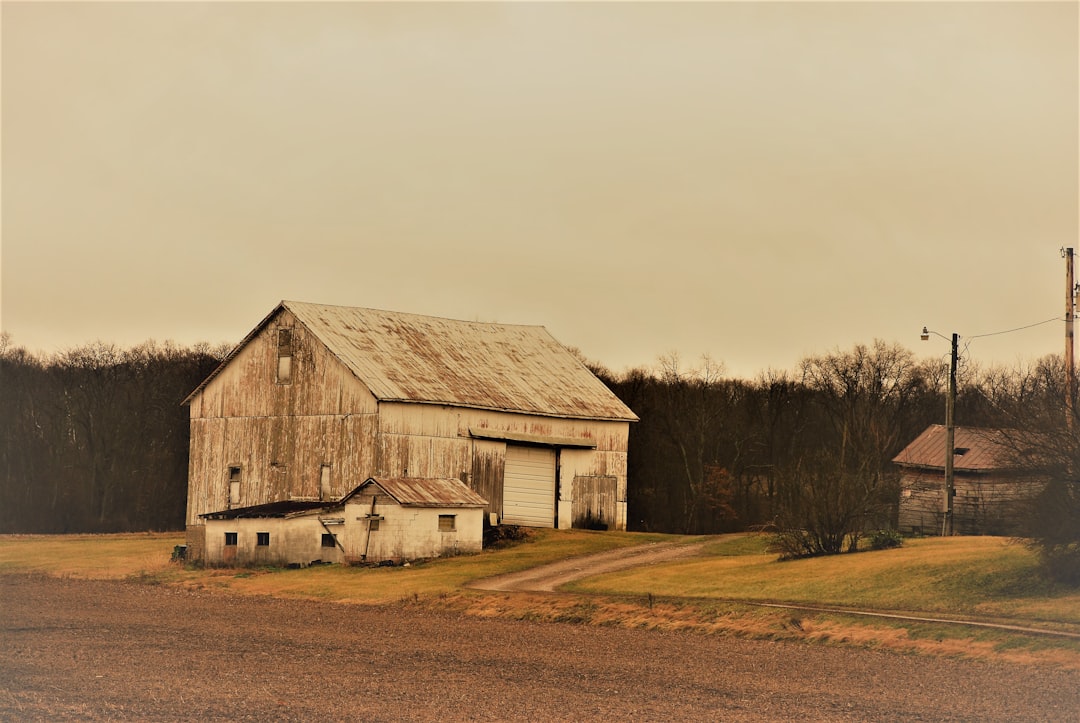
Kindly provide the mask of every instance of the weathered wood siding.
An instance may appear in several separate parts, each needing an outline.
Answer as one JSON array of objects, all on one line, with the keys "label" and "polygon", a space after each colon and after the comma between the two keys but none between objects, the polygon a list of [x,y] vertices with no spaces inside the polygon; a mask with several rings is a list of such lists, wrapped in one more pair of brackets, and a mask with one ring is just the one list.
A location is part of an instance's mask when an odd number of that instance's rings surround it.
[{"label": "weathered wood siding", "polygon": [[[284,311],[242,349],[235,359],[190,401],[191,429],[187,525],[201,526],[200,514],[226,509],[294,498],[319,498],[322,466],[330,466],[330,495],[338,499],[377,471],[377,403],[368,391],[318,341],[313,339]],[[277,383],[277,333],[279,328],[291,328],[293,359],[291,384]],[[240,467],[240,498],[229,503],[229,467]]]},{"label": "weathered wood siding", "polygon": [[[1017,479],[994,475],[969,475],[958,473],[954,476],[953,519],[953,533],[961,535],[1012,535],[1021,533],[1028,502],[1041,490],[1045,483],[1028,479]],[[944,477],[942,473],[907,471],[902,474],[898,524],[900,532],[933,535],[940,534],[942,527],[944,500]]]},{"label": "weathered wood siding", "polygon": [[[561,419],[511,413],[403,403],[381,403],[379,414],[380,442],[380,475],[447,476],[461,479],[490,502],[485,511],[496,513],[502,519],[503,481],[506,441],[473,438],[469,430],[481,430],[486,434],[528,435],[532,437],[581,441],[596,445],[596,449],[566,447],[557,449],[557,511],[560,529],[574,525],[574,477],[609,477],[615,480],[614,492],[603,496],[605,507],[600,513],[611,529],[625,529],[628,422]],[[599,496],[592,503],[601,504]]]}]

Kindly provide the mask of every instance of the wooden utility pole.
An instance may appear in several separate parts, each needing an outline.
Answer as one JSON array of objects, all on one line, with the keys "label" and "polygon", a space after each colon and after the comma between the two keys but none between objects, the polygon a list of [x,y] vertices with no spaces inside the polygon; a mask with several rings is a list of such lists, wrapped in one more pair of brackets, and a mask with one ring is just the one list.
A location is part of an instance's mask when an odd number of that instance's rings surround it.
[{"label": "wooden utility pole", "polygon": [[1067,428],[1071,434],[1074,426],[1074,406],[1076,398],[1076,381],[1074,365],[1074,327],[1075,305],[1074,260],[1074,252],[1072,247],[1063,250],[1063,255],[1066,260],[1066,274],[1065,357],[1065,377]]},{"label": "wooden utility pole", "polygon": [[947,536],[951,535],[953,531],[954,464],[955,448],[955,406],[957,391],[958,333],[953,333],[951,340],[950,372],[946,408],[945,481],[944,489],[942,535]]}]

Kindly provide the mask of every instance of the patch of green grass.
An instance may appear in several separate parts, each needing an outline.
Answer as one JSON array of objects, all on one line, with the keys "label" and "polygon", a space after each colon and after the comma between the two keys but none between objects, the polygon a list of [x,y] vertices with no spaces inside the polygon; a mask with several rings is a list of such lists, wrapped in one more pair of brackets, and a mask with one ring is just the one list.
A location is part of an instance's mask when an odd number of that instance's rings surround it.
[{"label": "patch of green grass", "polygon": [[713,556],[734,557],[752,555],[766,555],[769,539],[767,535],[753,534],[746,535],[734,535],[726,536],[714,542],[708,543],[703,549],[703,555]]},{"label": "patch of green grass", "polygon": [[1024,546],[1000,537],[914,539],[901,548],[781,562],[762,552],[761,541],[749,538],[742,542],[722,542],[705,548],[706,556],[643,569],[621,571],[573,583],[567,588],[577,592],[640,596],[655,595],[753,601],[774,601],[899,611],[1013,617],[1080,624],[1080,590],[1055,587],[1038,577],[1036,556]]}]

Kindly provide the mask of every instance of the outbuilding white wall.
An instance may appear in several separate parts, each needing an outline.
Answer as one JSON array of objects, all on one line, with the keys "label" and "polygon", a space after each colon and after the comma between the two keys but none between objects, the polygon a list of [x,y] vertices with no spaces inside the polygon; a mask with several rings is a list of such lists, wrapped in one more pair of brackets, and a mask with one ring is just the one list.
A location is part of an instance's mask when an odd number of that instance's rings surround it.
[{"label": "outbuilding white wall", "polygon": [[[369,562],[388,560],[400,561],[478,552],[482,550],[484,509],[480,508],[431,508],[403,507],[381,495],[375,505],[375,514],[380,517],[378,530],[367,534],[368,516],[372,510],[370,497],[359,496],[345,506],[346,526],[348,530],[345,545],[349,558]],[[453,531],[439,531],[439,515],[451,515],[455,516]]]},{"label": "outbuilding white wall", "polygon": [[[329,530],[323,527],[316,514],[289,518],[247,518],[206,521],[205,559],[208,564],[285,566],[292,564],[307,565],[316,560],[327,562],[343,562],[344,557],[339,547],[322,547],[322,534],[329,532],[337,535],[340,541],[344,525],[329,525]],[[232,550],[224,545],[226,532],[237,532],[237,544]],[[258,532],[269,532],[270,544],[264,547],[256,546]]]}]

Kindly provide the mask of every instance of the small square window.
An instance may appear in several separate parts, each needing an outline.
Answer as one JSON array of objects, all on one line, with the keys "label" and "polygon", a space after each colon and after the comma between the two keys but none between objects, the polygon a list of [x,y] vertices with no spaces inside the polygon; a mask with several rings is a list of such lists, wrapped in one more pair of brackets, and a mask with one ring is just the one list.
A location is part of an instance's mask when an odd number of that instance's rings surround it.
[{"label": "small square window", "polygon": [[225,532],[224,535],[225,539],[224,544],[227,546],[236,546],[238,543],[238,532]]},{"label": "small square window", "polygon": [[321,546],[325,548],[331,548],[336,547],[336,536],[330,533],[323,533],[321,539]]},{"label": "small square window", "polygon": [[380,522],[381,518],[375,517],[369,519],[369,531],[378,531],[380,528]]},{"label": "small square window", "polygon": [[270,542],[270,532],[257,532],[257,546],[269,546]]},{"label": "small square window", "polygon": [[439,515],[439,531],[454,531],[456,528],[456,515]]}]

